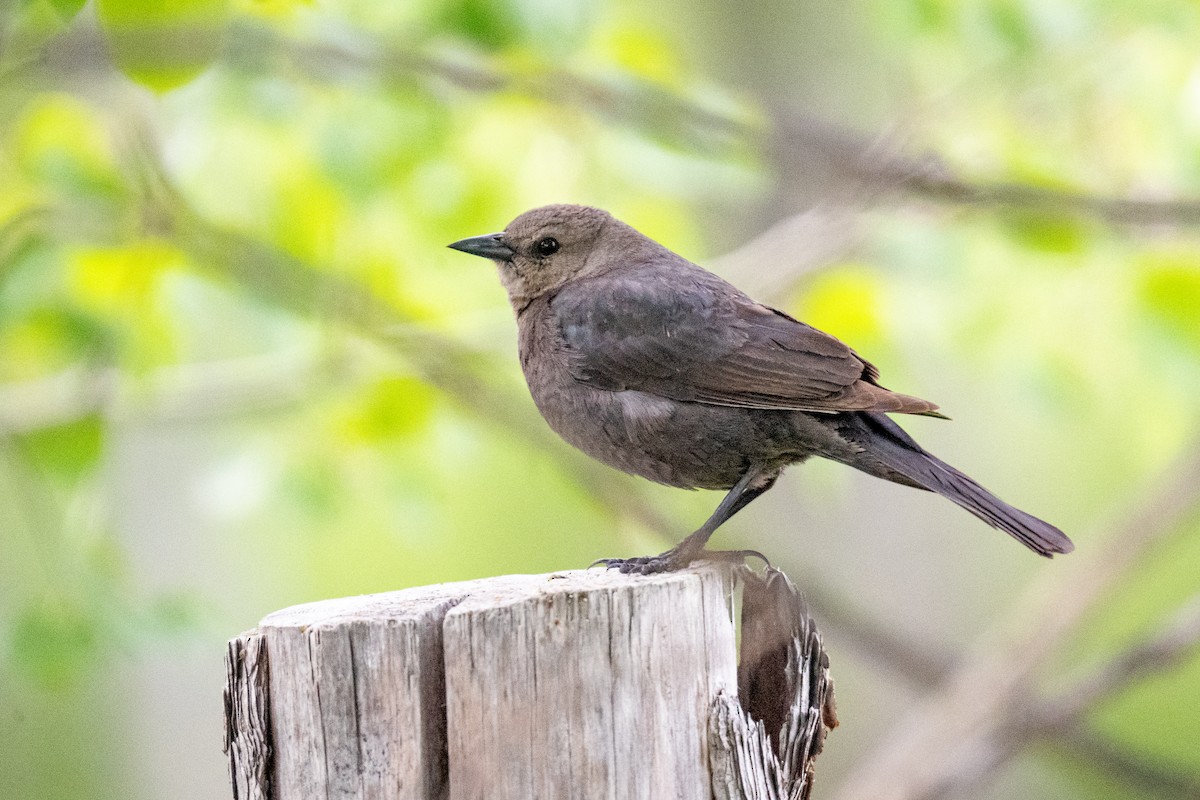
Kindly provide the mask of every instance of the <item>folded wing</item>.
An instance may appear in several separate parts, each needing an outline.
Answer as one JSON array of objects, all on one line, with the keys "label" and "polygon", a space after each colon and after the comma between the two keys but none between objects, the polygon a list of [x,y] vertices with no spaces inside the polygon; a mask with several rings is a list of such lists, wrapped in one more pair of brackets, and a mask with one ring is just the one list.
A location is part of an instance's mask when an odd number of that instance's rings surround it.
[{"label": "folded wing", "polygon": [[754,302],[712,274],[697,269],[682,279],[667,280],[651,272],[601,277],[571,283],[550,303],[559,323],[575,379],[610,391],[632,389],[676,400],[737,407],[828,412],[859,410],[927,414],[937,411],[935,403],[892,392],[877,384],[878,370],[842,342],[779,311]]}]

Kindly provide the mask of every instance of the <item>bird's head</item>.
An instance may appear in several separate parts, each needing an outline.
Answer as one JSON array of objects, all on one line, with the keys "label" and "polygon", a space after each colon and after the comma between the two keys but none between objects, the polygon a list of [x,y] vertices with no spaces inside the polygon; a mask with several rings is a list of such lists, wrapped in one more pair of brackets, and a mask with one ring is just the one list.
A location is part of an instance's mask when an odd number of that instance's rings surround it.
[{"label": "bird's head", "polygon": [[530,301],[575,279],[603,271],[629,253],[629,246],[643,237],[598,208],[561,204],[536,208],[517,217],[500,233],[468,238],[449,244],[453,249],[491,259],[497,264],[501,280],[514,306],[519,309]]}]

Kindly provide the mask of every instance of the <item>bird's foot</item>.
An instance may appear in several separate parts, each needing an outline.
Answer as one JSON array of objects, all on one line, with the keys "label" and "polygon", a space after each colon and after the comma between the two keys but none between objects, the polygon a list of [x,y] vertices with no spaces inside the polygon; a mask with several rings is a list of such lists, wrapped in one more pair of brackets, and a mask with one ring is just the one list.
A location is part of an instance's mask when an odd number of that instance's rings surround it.
[{"label": "bird's foot", "polygon": [[759,551],[749,549],[716,551],[699,548],[689,548],[677,547],[655,556],[647,556],[624,559],[616,558],[606,558],[595,561],[588,568],[603,564],[608,569],[616,569],[623,574],[648,575],[679,570],[696,561],[710,561],[742,565],[747,558],[754,557],[760,559],[769,567],[770,561]]},{"label": "bird's foot", "polygon": [[689,565],[693,559],[682,555],[676,549],[672,549],[658,555],[629,558],[602,558],[589,565],[589,569],[598,565],[604,565],[606,569],[616,569],[623,574],[632,574],[647,575],[679,570]]}]

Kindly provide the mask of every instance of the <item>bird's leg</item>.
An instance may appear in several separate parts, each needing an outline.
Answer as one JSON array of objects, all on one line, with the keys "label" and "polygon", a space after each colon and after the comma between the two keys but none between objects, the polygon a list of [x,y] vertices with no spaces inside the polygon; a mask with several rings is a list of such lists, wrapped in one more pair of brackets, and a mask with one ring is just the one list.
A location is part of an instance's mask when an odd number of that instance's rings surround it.
[{"label": "bird's leg", "polygon": [[673,548],[656,556],[639,557],[630,559],[600,559],[592,565],[601,564],[627,574],[649,574],[680,569],[701,558],[742,562],[748,556],[756,556],[766,562],[765,556],[754,550],[708,551],[704,549],[707,542],[719,526],[771,487],[778,477],[779,471],[766,471],[759,467],[750,467],[723,499],[717,508],[704,524]]},{"label": "bird's leg", "polygon": [[778,477],[778,473],[766,475],[758,469],[751,467],[727,494],[712,514],[701,527],[687,537],[670,552],[676,552],[681,556],[690,554],[692,561],[703,551],[708,540],[717,528],[752,501],[770,488]]}]

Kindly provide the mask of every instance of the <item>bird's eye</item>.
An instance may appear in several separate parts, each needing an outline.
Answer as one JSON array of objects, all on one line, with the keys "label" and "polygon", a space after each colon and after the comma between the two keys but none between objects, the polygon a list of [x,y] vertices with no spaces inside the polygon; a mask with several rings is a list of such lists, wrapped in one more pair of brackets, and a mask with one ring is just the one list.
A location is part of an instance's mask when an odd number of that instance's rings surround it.
[{"label": "bird's eye", "polygon": [[536,247],[537,252],[543,256],[549,256],[557,252],[561,248],[559,243],[554,237],[546,237],[537,242]]}]

